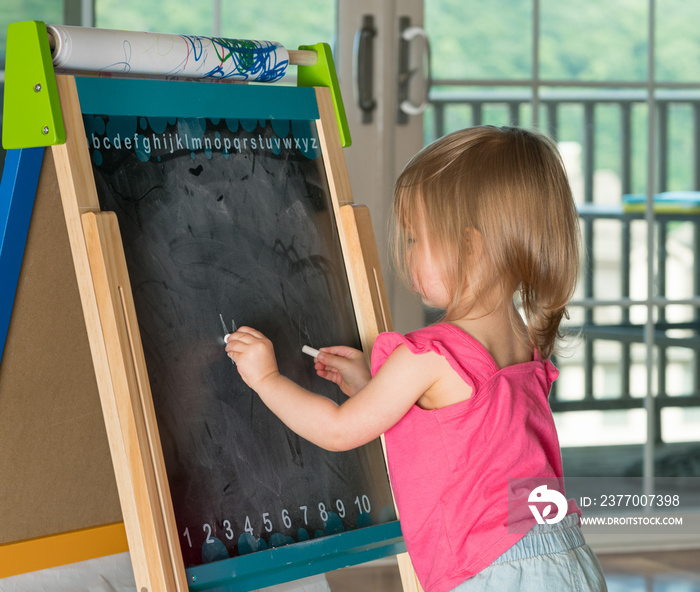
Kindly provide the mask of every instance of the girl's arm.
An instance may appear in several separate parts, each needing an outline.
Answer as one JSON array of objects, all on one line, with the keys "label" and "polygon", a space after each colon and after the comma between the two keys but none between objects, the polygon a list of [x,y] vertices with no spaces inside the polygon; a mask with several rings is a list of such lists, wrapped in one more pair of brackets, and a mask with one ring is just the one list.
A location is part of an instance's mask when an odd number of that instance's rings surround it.
[{"label": "girl's arm", "polygon": [[242,378],[260,397],[267,406],[291,429],[304,438],[328,450],[348,450],[362,445],[376,438],[399,421],[411,407],[439,378],[441,358],[435,354],[414,355],[404,346],[399,346],[390,356],[375,376],[351,398],[340,405],[329,399],[305,390],[279,373],[272,344],[262,333],[248,327],[243,327],[229,337],[226,350],[235,362]]}]

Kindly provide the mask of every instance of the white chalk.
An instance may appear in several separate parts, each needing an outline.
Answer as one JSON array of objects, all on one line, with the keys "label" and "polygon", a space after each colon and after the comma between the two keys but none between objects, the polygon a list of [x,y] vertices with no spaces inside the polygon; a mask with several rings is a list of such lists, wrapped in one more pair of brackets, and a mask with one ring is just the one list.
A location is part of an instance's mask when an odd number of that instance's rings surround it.
[{"label": "white chalk", "polygon": [[230,333],[227,333],[224,337],[224,343],[227,343],[228,339],[228,338],[230,335]]},{"label": "white chalk", "polygon": [[314,348],[307,345],[302,346],[302,352],[312,357],[317,358],[320,353],[320,351]]}]

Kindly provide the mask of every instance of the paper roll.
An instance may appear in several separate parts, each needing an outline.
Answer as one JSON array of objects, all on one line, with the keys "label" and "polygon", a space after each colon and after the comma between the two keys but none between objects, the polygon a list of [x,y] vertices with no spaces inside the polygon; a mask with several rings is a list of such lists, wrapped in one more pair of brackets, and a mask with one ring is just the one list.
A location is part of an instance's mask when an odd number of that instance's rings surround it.
[{"label": "paper roll", "polygon": [[289,55],[286,49],[278,42],[233,39],[99,29],[47,24],[47,30],[55,42],[52,52],[53,63],[56,68],[65,70],[195,78],[209,78],[267,82],[273,82],[283,77],[289,64]]}]

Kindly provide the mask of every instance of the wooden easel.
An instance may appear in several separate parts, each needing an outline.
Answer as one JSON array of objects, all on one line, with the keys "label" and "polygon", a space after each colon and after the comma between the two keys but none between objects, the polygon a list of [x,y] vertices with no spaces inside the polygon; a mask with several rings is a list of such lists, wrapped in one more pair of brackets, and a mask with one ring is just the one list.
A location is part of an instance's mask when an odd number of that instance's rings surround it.
[{"label": "wooden easel", "polygon": [[[41,177],[55,175],[62,204],[95,374],[137,586],[141,592],[206,589],[213,585],[185,572],[143,350],[119,227],[114,213],[101,210],[94,181],[78,93],[74,76],[56,76],[57,93],[66,141],[51,146],[53,161],[42,169]],[[314,90],[319,113],[316,123],[326,162],[326,172],[348,275],[358,328],[364,350],[369,352],[379,332],[392,328],[375,241],[367,208],[353,204],[338,129],[334,101],[328,88],[319,87]],[[404,590],[420,590],[407,556],[404,552],[399,558]],[[364,555],[354,546],[351,551],[365,560],[375,558],[378,541],[362,543]],[[392,539],[383,543],[381,554],[396,553],[401,547],[401,543]],[[341,566],[330,561],[319,565]],[[298,573],[290,569],[288,576]]]}]

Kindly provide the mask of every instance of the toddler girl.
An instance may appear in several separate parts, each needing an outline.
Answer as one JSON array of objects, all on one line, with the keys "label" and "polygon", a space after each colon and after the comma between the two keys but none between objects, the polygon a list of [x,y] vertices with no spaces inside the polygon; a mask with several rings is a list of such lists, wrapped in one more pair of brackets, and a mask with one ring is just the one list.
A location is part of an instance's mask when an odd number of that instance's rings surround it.
[{"label": "toddler girl", "polygon": [[[373,347],[371,373],[361,352],[344,346],[322,348],[314,366],[319,375],[339,385],[348,398],[342,405],[307,391],[279,374],[272,345],[260,332],[245,326],[229,337],[226,349],[244,380],[292,431],[329,451],[352,449],[385,434],[389,471],[406,545],[425,592],[507,590],[606,591],[601,567],[579,531],[579,508],[556,491],[562,476],[561,454],[547,395],[558,372],[549,360],[578,275],[580,238],[577,213],[561,159],[553,143],[542,135],[521,129],[484,126],[459,131],[439,139],[416,155],[398,179],[395,194],[395,252],[404,276],[426,305],[445,309],[444,322],[406,334],[381,333]],[[530,510],[527,502],[536,502],[544,482],[561,501],[557,519]]]}]

